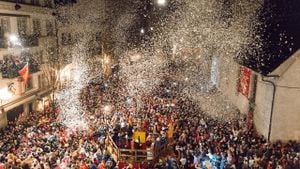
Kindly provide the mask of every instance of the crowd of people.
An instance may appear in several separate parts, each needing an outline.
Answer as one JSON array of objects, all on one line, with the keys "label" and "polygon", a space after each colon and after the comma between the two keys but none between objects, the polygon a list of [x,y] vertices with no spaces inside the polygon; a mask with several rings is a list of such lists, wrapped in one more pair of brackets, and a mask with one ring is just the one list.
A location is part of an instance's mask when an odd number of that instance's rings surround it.
[{"label": "crowd of people", "polygon": [[[155,89],[156,92],[145,94],[140,97],[140,103],[134,98],[127,97],[130,96],[121,85],[112,87],[121,89],[105,92],[99,99],[105,102],[96,102],[103,106],[107,103],[114,105],[112,114],[106,114],[104,119],[109,119],[108,124],[111,125],[113,141],[121,148],[145,148],[150,147],[153,151],[161,142],[169,144],[172,148],[167,158],[162,157],[162,161],[158,162],[156,167],[161,168],[222,168],[220,169],[229,168],[291,168],[300,168],[300,147],[298,143],[291,141],[287,143],[275,142],[277,143],[269,143],[261,136],[257,134],[247,118],[241,115],[235,119],[229,119],[221,121],[211,118],[201,111],[198,105],[176,92],[176,88],[170,89],[170,83],[165,83]],[[131,142],[139,142],[139,140],[133,140],[132,136],[135,131],[144,131],[147,133],[146,146],[132,146]],[[101,87],[92,85],[88,88],[93,95]],[[90,107],[102,107],[94,105]]]},{"label": "crowd of people", "polygon": [[[7,168],[61,169],[68,168],[90,169],[117,168],[118,166],[107,151],[107,141],[110,136],[113,141],[119,148],[128,149],[151,149],[157,159],[151,159],[155,162],[154,166],[144,166],[134,167],[129,165],[122,168],[143,168],[174,169],[178,168],[191,169],[209,168],[218,169],[234,168],[239,169],[257,168],[278,169],[293,169],[300,168],[300,145],[292,141],[285,143],[280,142],[270,143],[256,133],[251,125],[246,125],[247,118],[241,116],[230,120],[218,120],[211,118],[199,108],[200,106],[175,91],[179,89],[168,87],[169,82],[157,87],[153,92],[141,94],[139,97],[131,96],[117,79],[113,78],[106,82],[102,80],[91,82],[81,93],[82,106],[86,108],[84,116],[89,124],[89,131],[67,128],[55,120],[60,112],[56,105],[48,107],[44,112],[21,115],[18,120],[9,124],[7,128],[0,133],[0,169]],[[145,143],[133,136],[136,131],[146,132]],[[161,149],[162,145],[168,145],[165,153],[156,151]]]},{"label": "crowd of people", "polygon": [[10,55],[3,57],[3,60],[0,60],[0,72],[2,73],[2,77],[5,78],[14,78],[19,76],[18,71],[22,69],[27,62],[29,63],[30,71],[30,73],[33,73],[38,71],[38,64],[36,60],[31,57],[28,59],[26,59],[30,57],[22,56],[24,57],[19,57]]},{"label": "crowd of people", "polygon": [[69,129],[62,125],[56,122],[56,120],[59,110],[54,107],[56,106],[52,106],[43,112],[39,112],[28,114],[21,114],[15,122],[10,122],[5,130],[1,131],[0,138],[0,169],[27,169],[31,168],[36,169],[66,169],[70,168],[79,169],[92,169],[111,168],[116,165],[106,150],[105,145],[98,140],[98,136],[91,132],[79,131],[73,129]]}]

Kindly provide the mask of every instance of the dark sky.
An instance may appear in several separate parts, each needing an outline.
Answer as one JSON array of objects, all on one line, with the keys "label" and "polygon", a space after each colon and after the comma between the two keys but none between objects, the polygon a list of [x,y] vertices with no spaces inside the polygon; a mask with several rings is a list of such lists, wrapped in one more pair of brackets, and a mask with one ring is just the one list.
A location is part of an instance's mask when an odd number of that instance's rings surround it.
[{"label": "dark sky", "polygon": [[256,57],[254,54],[246,64],[252,68],[252,69],[267,75],[277,67],[300,48],[300,0],[266,0],[265,3],[263,12],[260,18],[263,24],[259,29],[260,34],[262,35],[263,43],[263,53],[259,53]]},{"label": "dark sky", "polygon": [[[254,70],[263,74],[267,74],[272,71],[300,48],[300,0],[265,0],[263,11],[259,18],[263,24],[258,28],[258,32],[261,36],[263,45],[259,52],[244,53],[242,52],[246,59],[243,63]],[[128,42],[135,46],[144,42],[152,36],[152,32],[148,29],[152,27],[159,27],[159,23],[168,15],[172,14],[172,11],[176,11],[176,7],[180,4],[169,4],[165,9],[161,10],[153,4],[153,0],[140,0],[137,6],[132,5],[134,0],[123,1],[121,0],[114,0],[114,2],[118,2],[122,6],[121,10],[126,10],[127,7],[130,11],[133,8],[137,9],[138,17],[135,24],[128,30],[129,37]],[[62,2],[76,2],[73,0],[55,0]],[[141,35],[140,32],[141,28],[145,28],[145,34]],[[120,9],[116,9],[121,16]],[[114,18],[119,16],[113,14]]]},{"label": "dark sky", "polygon": [[[262,24],[258,29],[258,33],[262,36],[262,44],[261,49],[258,50],[261,52],[248,53],[246,57],[249,60],[245,60],[245,64],[250,67],[254,70],[261,73],[266,75],[272,71],[277,67],[300,48],[300,0],[265,0],[265,2],[262,13],[259,18]],[[141,37],[143,38],[147,37],[148,32],[150,37],[152,33],[148,30],[150,26],[155,26],[156,23],[159,23],[159,20],[163,19],[165,15],[172,14],[172,11],[176,10],[176,4],[172,4],[168,5],[167,9],[161,11],[152,4],[150,4],[152,0],[145,0],[145,8],[141,8],[140,12],[140,19],[141,19],[137,25],[135,32],[140,32],[136,29],[145,28],[146,35]],[[139,40],[135,42],[139,42],[140,35],[136,34]],[[156,16],[157,13],[160,16]]]}]

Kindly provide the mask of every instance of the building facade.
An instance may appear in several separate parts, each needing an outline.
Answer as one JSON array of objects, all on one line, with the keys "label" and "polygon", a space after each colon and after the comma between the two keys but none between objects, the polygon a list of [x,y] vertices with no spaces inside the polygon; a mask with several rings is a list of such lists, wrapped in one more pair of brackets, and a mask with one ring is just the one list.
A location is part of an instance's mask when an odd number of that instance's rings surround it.
[{"label": "building facade", "polygon": [[300,100],[298,99],[300,96],[300,78],[299,73],[300,69],[300,51],[298,51],[269,74],[265,75],[256,72],[246,67],[239,64],[233,60],[220,57],[216,59],[212,59],[212,67],[211,75],[212,81],[219,91],[238,108],[241,113],[250,118],[257,132],[270,141],[275,141],[280,140],[284,141],[293,140],[300,140],[300,124],[298,121],[300,118]]},{"label": "building facade", "polygon": [[[102,51],[104,44],[102,38],[105,26],[104,27],[105,13],[105,0],[98,1],[86,0],[79,0],[75,3],[68,3],[62,6],[59,6],[56,11],[57,15],[57,27],[58,31],[57,33],[59,48],[58,46],[59,55],[61,66],[60,77],[60,81],[64,84],[72,79],[72,73],[76,68],[77,62],[83,63],[87,63],[90,67],[95,64],[87,62],[93,61],[97,61],[104,62],[98,57],[102,57]],[[99,15],[95,15],[96,12]]]},{"label": "building facade", "polygon": [[300,140],[300,125],[299,121],[300,117],[300,99],[299,101],[300,93],[300,50],[299,50],[290,57],[273,71],[269,74],[265,76],[261,76],[257,81],[256,103],[254,115],[254,122],[255,126],[259,133],[264,135],[267,138],[272,141],[281,140],[285,141],[292,140]]},{"label": "building facade", "polygon": [[[53,15],[54,1],[52,0],[21,0],[16,5],[16,1],[10,0],[0,1],[0,65],[1,69],[0,74],[0,127],[6,126],[8,121],[16,118],[20,112],[29,113],[36,110],[41,110],[50,102],[49,93],[51,93],[55,79],[55,69],[57,62],[57,45],[55,19]],[[18,73],[22,68],[28,64],[30,78],[26,85]]]}]

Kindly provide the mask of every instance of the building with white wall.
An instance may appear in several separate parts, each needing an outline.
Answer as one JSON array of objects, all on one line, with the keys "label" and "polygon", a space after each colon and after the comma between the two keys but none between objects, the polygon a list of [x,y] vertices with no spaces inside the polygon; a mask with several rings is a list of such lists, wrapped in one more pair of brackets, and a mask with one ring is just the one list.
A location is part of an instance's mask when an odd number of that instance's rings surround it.
[{"label": "building with white wall", "polygon": [[[232,59],[230,59],[223,57],[213,57],[212,62],[216,63],[212,63],[211,72],[211,78],[214,84],[221,93],[225,96],[227,100],[233,103],[238,108],[241,113],[247,115],[251,108],[251,100],[252,102],[255,95],[255,82],[256,76],[251,70],[247,68],[242,66]],[[245,71],[247,72],[251,71],[246,76],[242,76]],[[212,66],[216,64],[218,66]]]},{"label": "building with white wall", "polygon": [[300,98],[300,50],[299,50],[290,57],[273,71],[265,77],[258,78],[257,86],[256,99],[256,106],[254,114],[254,122],[255,126],[259,133],[263,134],[267,138],[268,138],[272,141],[281,140],[285,141],[292,140],[300,140]]},{"label": "building with white wall", "polygon": [[[16,117],[19,113],[23,112],[28,113],[37,109],[42,109],[44,105],[49,103],[49,98],[43,96],[48,96],[51,91],[54,78],[54,72],[55,62],[57,55],[57,40],[55,36],[56,32],[55,27],[55,19],[53,15],[52,16],[54,4],[53,0],[37,0],[33,1],[29,0],[20,0],[17,5],[15,1],[9,0],[0,1],[0,60],[1,64],[0,81],[0,127],[3,127],[7,125],[7,120],[11,120]],[[29,64],[30,80],[26,86],[17,72],[28,62]]]},{"label": "building with white wall", "polygon": [[300,49],[295,54],[291,56],[279,66],[269,74],[263,75],[237,63],[232,59],[228,59],[220,57],[217,59],[218,66],[217,68],[212,66],[211,76],[215,84],[220,92],[238,108],[241,113],[249,117],[253,118],[254,126],[258,133],[264,135],[268,140],[273,141],[280,140],[284,141],[293,140],[300,140],[300,123],[298,122],[300,119],[300,99],[299,101],[300,93]]}]

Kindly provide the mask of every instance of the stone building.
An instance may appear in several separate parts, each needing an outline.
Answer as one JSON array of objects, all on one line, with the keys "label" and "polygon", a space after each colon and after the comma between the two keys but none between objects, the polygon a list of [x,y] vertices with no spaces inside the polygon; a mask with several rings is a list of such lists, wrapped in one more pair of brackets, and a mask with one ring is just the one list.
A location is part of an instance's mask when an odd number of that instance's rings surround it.
[{"label": "stone building", "polygon": [[[53,0],[36,0],[34,1],[26,0],[18,2],[7,0],[0,1],[0,65],[1,69],[0,76],[0,127],[3,127],[7,125],[7,121],[12,120],[18,116],[18,114],[22,112],[29,113],[33,110],[42,110],[50,101],[49,94],[52,90],[55,72],[53,68],[55,67],[57,54],[57,44],[55,24],[55,19],[53,15],[54,4]],[[26,86],[19,75],[18,71],[22,69],[28,62],[30,78]]]}]

